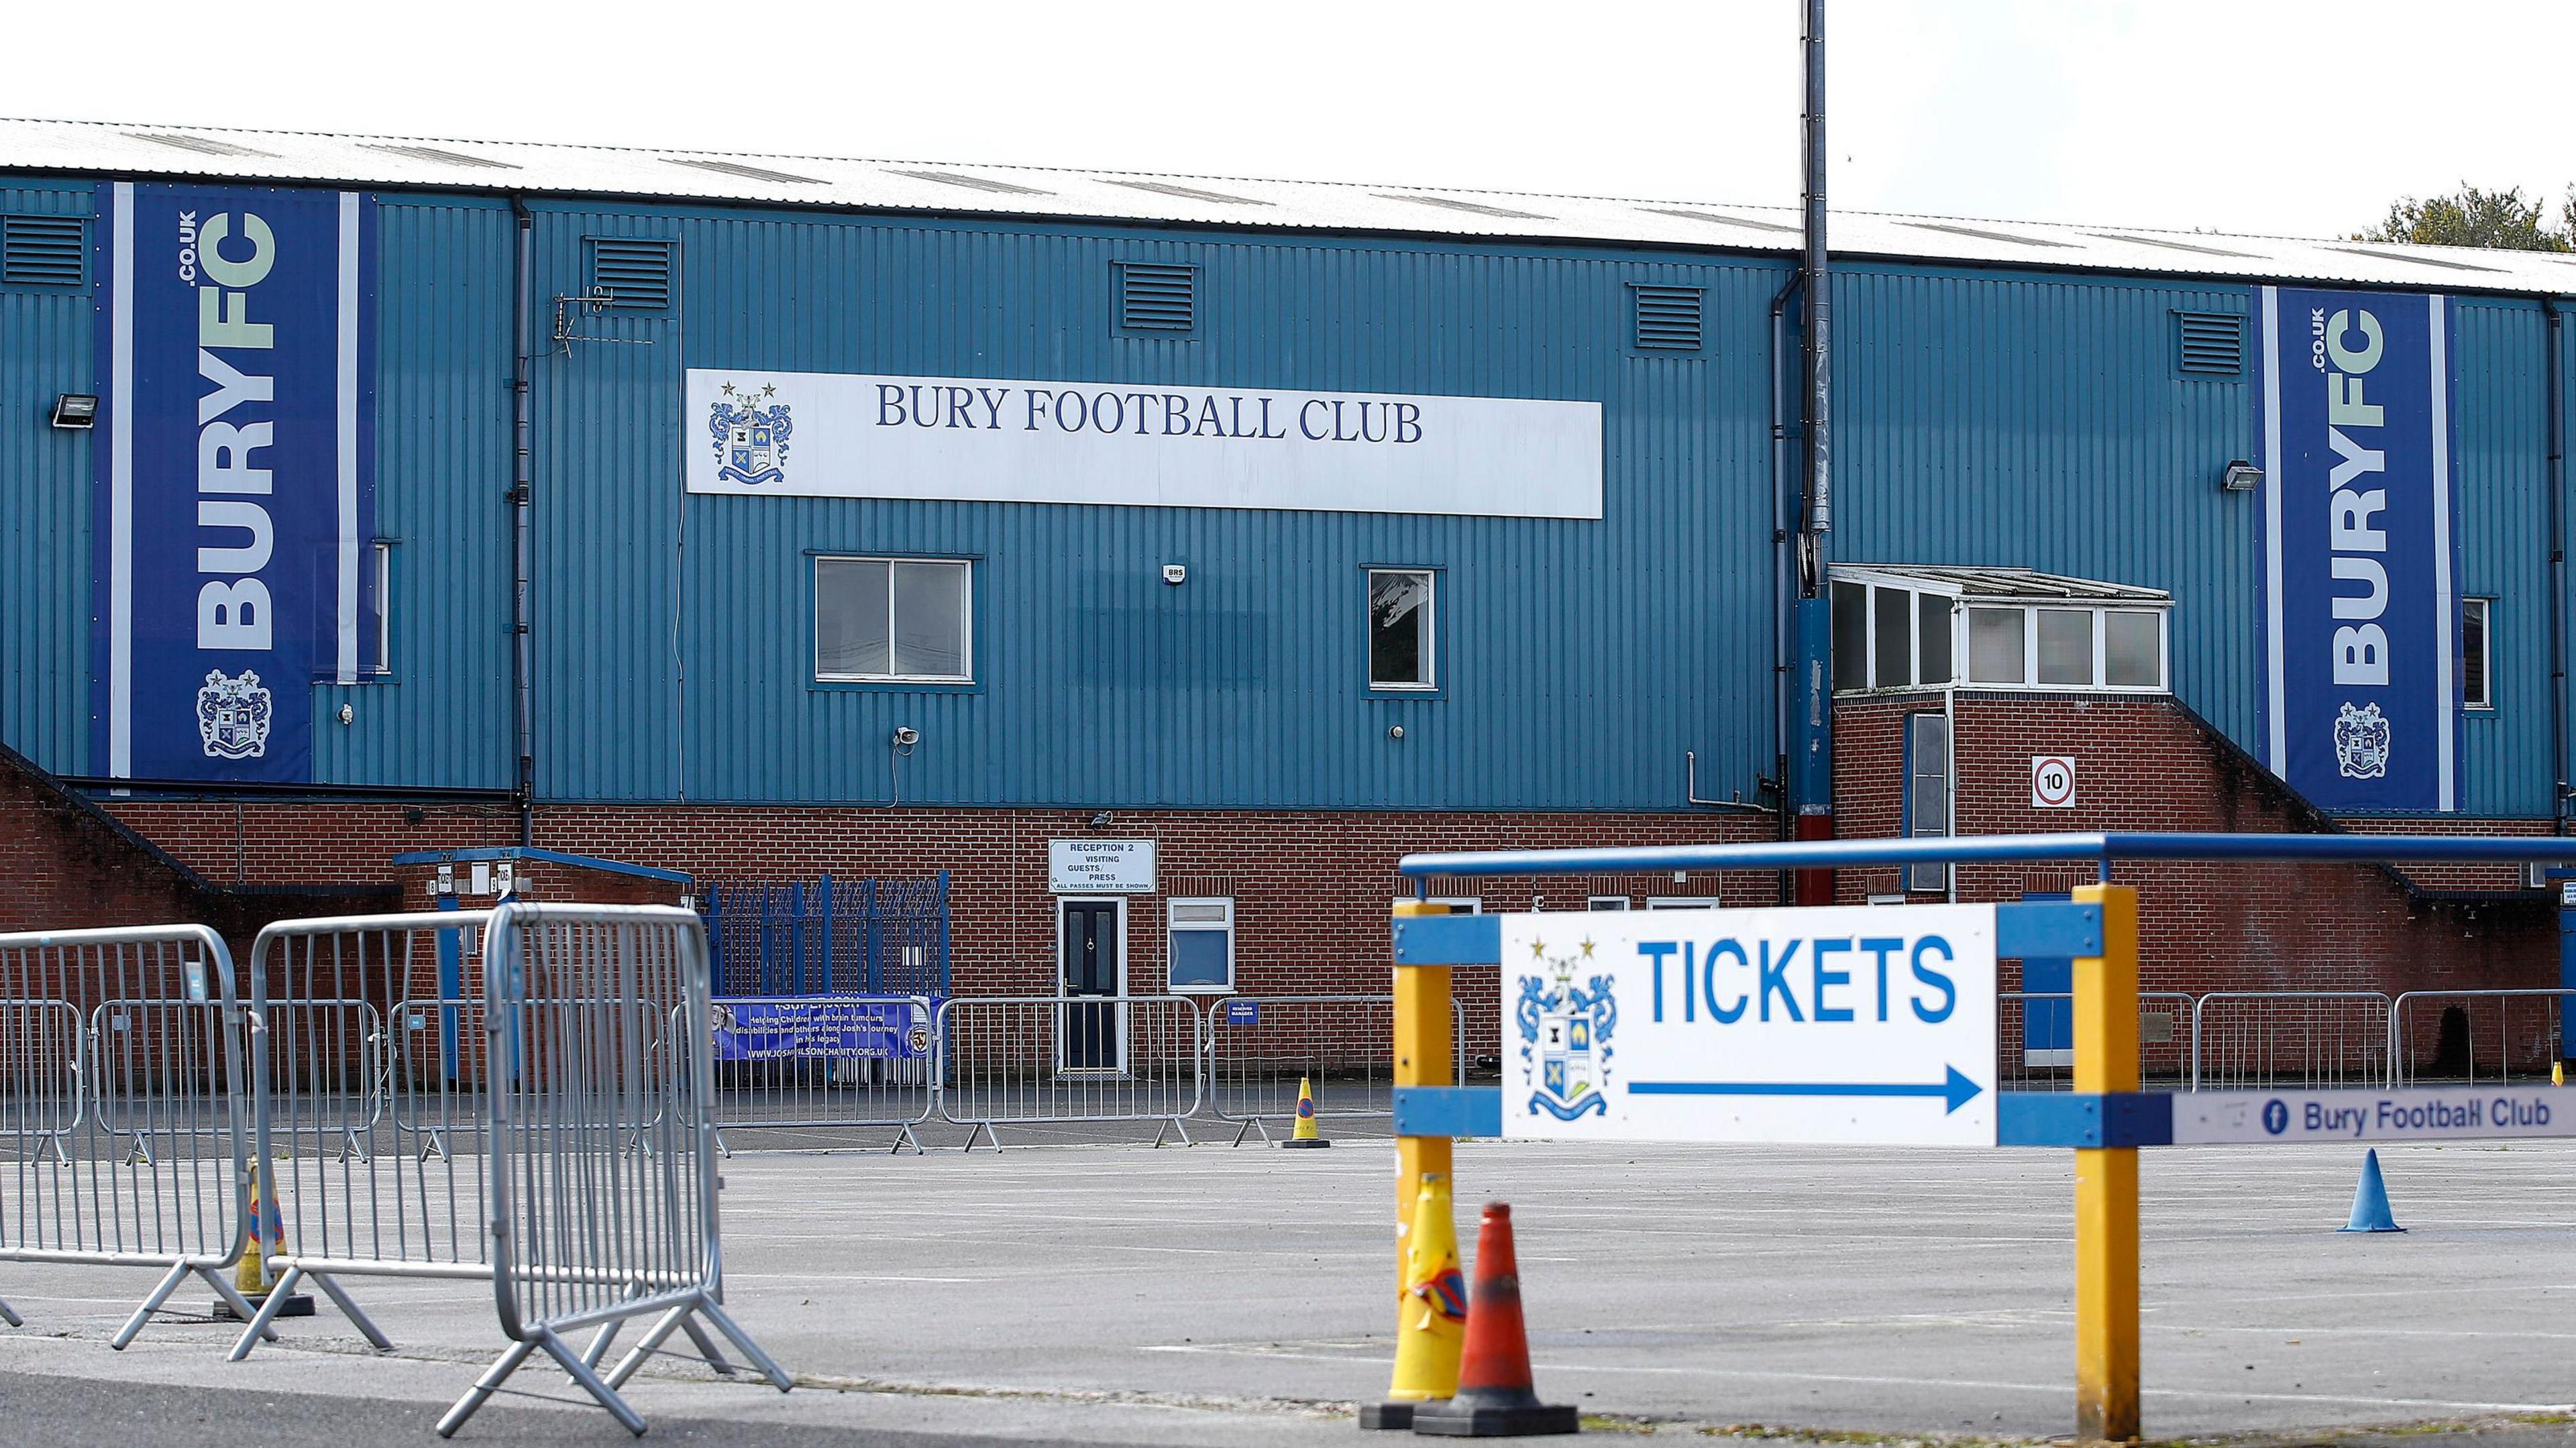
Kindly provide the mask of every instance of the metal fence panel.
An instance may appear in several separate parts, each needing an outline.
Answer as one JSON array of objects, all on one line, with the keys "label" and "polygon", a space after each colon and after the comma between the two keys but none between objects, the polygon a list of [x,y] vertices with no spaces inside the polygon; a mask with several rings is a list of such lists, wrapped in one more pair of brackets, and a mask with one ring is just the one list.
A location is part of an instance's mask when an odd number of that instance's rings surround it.
[{"label": "metal fence panel", "polygon": [[2384,1085],[2388,1079],[2391,1000],[2385,993],[2361,991],[2220,992],[2203,994],[2194,1011],[2192,1085],[2194,1089],[2361,1088]]},{"label": "metal fence panel", "polygon": [[1176,1132],[1185,1144],[1191,1142],[1184,1119],[1199,1109],[1203,1096],[1201,1018],[1191,997],[1164,995],[1104,997],[1031,996],[951,998],[937,1011],[943,1070],[940,1110],[946,1121],[970,1128],[966,1148],[971,1150],[979,1134],[1000,1146],[996,1125],[1096,1121],[1158,1121],[1157,1145]]},{"label": "metal fence panel", "polygon": [[2561,1057],[2562,1001],[2570,992],[2557,988],[2409,991],[2395,998],[2389,1031],[2392,1084],[2401,1086],[2446,1081],[2547,1080]]},{"label": "metal fence panel", "polygon": [[940,1083],[935,1001],[928,996],[837,996],[717,1001],[714,1006],[715,1111],[719,1151],[730,1152],[722,1131],[768,1129],[895,1128],[895,1151],[907,1143],[920,1150],[915,1128],[936,1112]]},{"label": "metal fence panel", "polygon": [[[713,1118],[712,1028],[706,935],[695,913],[662,907],[509,904],[493,911],[485,977],[484,1055],[492,1162],[491,1228],[496,1305],[511,1346],[439,1423],[443,1437],[464,1424],[533,1351],[543,1350],[632,1433],[645,1424],[615,1391],[676,1331],[685,1332],[710,1364],[732,1371],[705,1327],[712,1325],[784,1392],[786,1374],[724,1313]],[[613,1371],[597,1370],[620,1325],[642,1315],[655,1320]],[[601,1330],[585,1351],[574,1351],[563,1334],[593,1325]]]},{"label": "metal fence panel", "polygon": [[391,1344],[339,1281],[345,1276],[380,1275],[480,1279],[490,1275],[489,1156],[472,1124],[481,1114],[486,1082],[472,998],[479,989],[489,911],[430,912],[280,921],[263,929],[252,946],[250,972],[254,1160],[274,1216],[264,1266],[275,1282],[261,1315],[233,1348],[236,1359],[247,1355],[298,1285],[308,1282],[324,1291],[378,1349]]},{"label": "metal fence panel", "polygon": [[948,874],[918,879],[837,879],[827,874],[812,882],[719,883],[708,887],[702,906],[710,939],[712,992],[719,997],[833,995],[922,995],[937,999],[949,994],[950,952]]},{"label": "metal fence panel", "polygon": [[[1236,1146],[1254,1134],[1269,1141],[1268,1122],[1294,1120],[1301,1081],[1314,1083],[1318,1116],[1336,1120],[1392,1118],[1392,995],[1320,994],[1269,996],[1231,995],[1209,1001],[1205,1014],[1207,1110],[1219,1120],[1237,1125]],[[1462,1002],[1452,999],[1455,1080],[1464,1082],[1468,1057]]]},{"label": "metal fence panel", "polygon": [[[2073,1050],[2072,993],[2049,992],[2001,992],[1997,999],[1997,1089],[2012,1091],[2072,1091]],[[2187,1083],[2190,1067],[2190,1032],[2195,999],[2186,992],[2141,992],[2139,996],[2139,1050],[2142,1083],[2151,1089],[2159,1083],[2179,1086]]]},{"label": "metal fence panel", "polygon": [[[122,1349],[193,1273],[246,1318],[250,1309],[224,1275],[244,1250],[246,1156],[242,1020],[232,960],[221,938],[202,926],[182,925],[0,935],[0,1259],[147,1266],[162,1269],[161,1279],[111,1341]],[[0,1302],[0,1320],[18,1326],[17,1314]]]}]

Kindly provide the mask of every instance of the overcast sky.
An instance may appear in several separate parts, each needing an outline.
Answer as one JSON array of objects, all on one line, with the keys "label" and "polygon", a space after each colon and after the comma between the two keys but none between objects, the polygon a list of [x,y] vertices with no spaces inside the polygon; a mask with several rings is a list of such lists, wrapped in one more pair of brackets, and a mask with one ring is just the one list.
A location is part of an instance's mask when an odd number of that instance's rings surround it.
[{"label": "overcast sky", "polygon": [[[449,0],[435,7],[251,0],[224,7],[100,0],[56,16],[82,43],[14,68],[1,105],[22,116],[1365,181],[1786,205],[1797,199],[1798,0],[1592,0],[1543,6],[1434,0],[1058,0],[1054,3],[743,0],[675,6]],[[2316,235],[2342,234],[2378,220],[2394,196],[2448,190],[2464,178],[2564,196],[2576,175],[2576,129],[2556,66],[2576,51],[2576,4],[2538,0],[1831,0],[1833,202],[1839,208]]]}]

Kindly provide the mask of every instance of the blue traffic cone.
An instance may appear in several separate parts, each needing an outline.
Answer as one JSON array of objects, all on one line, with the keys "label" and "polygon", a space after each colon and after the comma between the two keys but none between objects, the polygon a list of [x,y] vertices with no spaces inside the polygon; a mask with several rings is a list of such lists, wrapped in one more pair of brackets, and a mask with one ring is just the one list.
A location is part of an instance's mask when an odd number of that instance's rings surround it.
[{"label": "blue traffic cone", "polygon": [[2402,1232],[2406,1230],[2394,1222],[2378,1158],[2374,1148],[2366,1152],[2364,1165],[2357,1185],[2348,1225],[2338,1230],[2344,1232],[2367,1233]]}]

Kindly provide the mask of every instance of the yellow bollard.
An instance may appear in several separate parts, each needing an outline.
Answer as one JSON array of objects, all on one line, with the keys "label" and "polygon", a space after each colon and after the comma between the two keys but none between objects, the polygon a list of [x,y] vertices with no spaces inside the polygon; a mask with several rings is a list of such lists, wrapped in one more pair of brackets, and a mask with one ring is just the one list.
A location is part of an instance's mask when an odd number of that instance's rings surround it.
[{"label": "yellow bollard", "polygon": [[1395,1429],[1412,1427],[1413,1403],[1453,1397],[1457,1391],[1468,1302],[1467,1287],[1457,1251],[1450,1186],[1445,1174],[1425,1174],[1406,1250],[1406,1290],[1399,1299],[1395,1362],[1387,1402],[1363,1408],[1362,1427]]},{"label": "yellow bollard", "polygon": [[1314,1095],[1310,1078],[1302,1078],[1292,1137],[1281,1146],[1291,1148],[1317,1149],[1330,1147],[1331,1142],[1320,1135]]},{"label": "yellow bollard", "polygon": [[[1405,1343],[1421,1317],[1413,1287],[1425,1279],[1418,1269],[1417,1233],[1433,1219],[1424,1215],[1433,1187],[1437,1188],[1436,1232],[1454,1269],[1455,1243],[1449,1196],[1454,1144],[1448,1136],[1397,1136],[1399,1174],[1396,1223],[1399,1348],[1395,1381],[1399,1390],[1409,1385]],[[1393,970],[1393,1085],[1398,1088],[1454,1085],[1451,969],[1446,966],[1400,966]],[[1452,1336],[1446,1350],[1445,1380],[1437,1393],[1425,1391],[1416,1398],[1393,1392],[1394,1401],[1363,1406],[1360,1422],[1364,1429],[1410,1429],[1413,1401],[1453,1394],[1463,1331]],[[1448,914],[1447,905],[1415,899],[1396,903],[1393,913],[1397,918]]]},{"label": "yellow bollard", "polygon": [[[2081,1442],[2135,1443],[2140,1437],[2139,1283],[2140,1277],[2137,1149],[2131,1148],[2077,1149],[2075,1171],[2077,1406],[2076,1438]],[[2125,1093],[2139,1090],[2137,898],[2136,887],[2104,883],[2073,890],[2074,901],[2100,905],[2103,918],[2103,954],[2073,961],[2073,1089],[2079,1093]]]}]

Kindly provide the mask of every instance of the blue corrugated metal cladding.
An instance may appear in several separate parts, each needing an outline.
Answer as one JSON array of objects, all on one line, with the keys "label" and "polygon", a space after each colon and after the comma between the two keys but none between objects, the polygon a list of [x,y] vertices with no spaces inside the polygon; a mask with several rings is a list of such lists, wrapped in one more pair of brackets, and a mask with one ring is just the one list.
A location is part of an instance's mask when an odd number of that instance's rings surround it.
[{"label": "blue corrugated metal cladding", "polygon": [[[1699,752],[1701,793],[1745,795],[1772,769],[1770,299],[1788,273],[1778,257],[558,201],[535,207],[536,755],[545,799],[1469,809],[1682,809],[1684,750]],[[1851,262],[1836,277],[1839,559],[1895,563],[2015,565],[2172,589],[2176,691],[2244,744],[2256,742],[2260,598],[2253,497],[2216,488],[2224,463],[2256,453],[2253,382],[2176,370],[2173,312],[2249,313],[2244,285]],[[1604,405],[1607,499],[1600,522],[1265,511],[685,495],[681,374],[691,366],[1595,400]],[[379,510],[396,552],[392,682],[324,690],[321,767],[333,782],[484,787],[509,785],[510,210],[488,198],[384,197]],[[2463,809],[2482,816],[2549,813],[2545,422],[2538,304],[2466,298],[2458,326],[2463,591],[2497,596],[2498,709],[2464,724]],[[88,592],[89,442],[32,421],[32,399],[91,382],[90,298],[0,290],[0,380],[17,411],[7,429],[0,729],[45,765],[85,773]],[[975,559],[975,686],[961,690],[814,684],[813,553],[928,554]],[[1372,564],[1439,569],[1437,695],[1389,699],[1366,688],[1363,571]],[[680,284],[667,312],[565,312],[574,340],[555,346],[553,298],[579,296],[587,237],[676,241]],[[1195,266],[1198,326],[1188,339],[1121,334],[1112,287],[1124,262]],[[1673,356],[1633,348],[1631,285],[1705,287],[1706,351]],[[10,191],[11,209],[84,211],[85,182]],[[888,748],[898,725],[921,733],[908,755]]]}]

